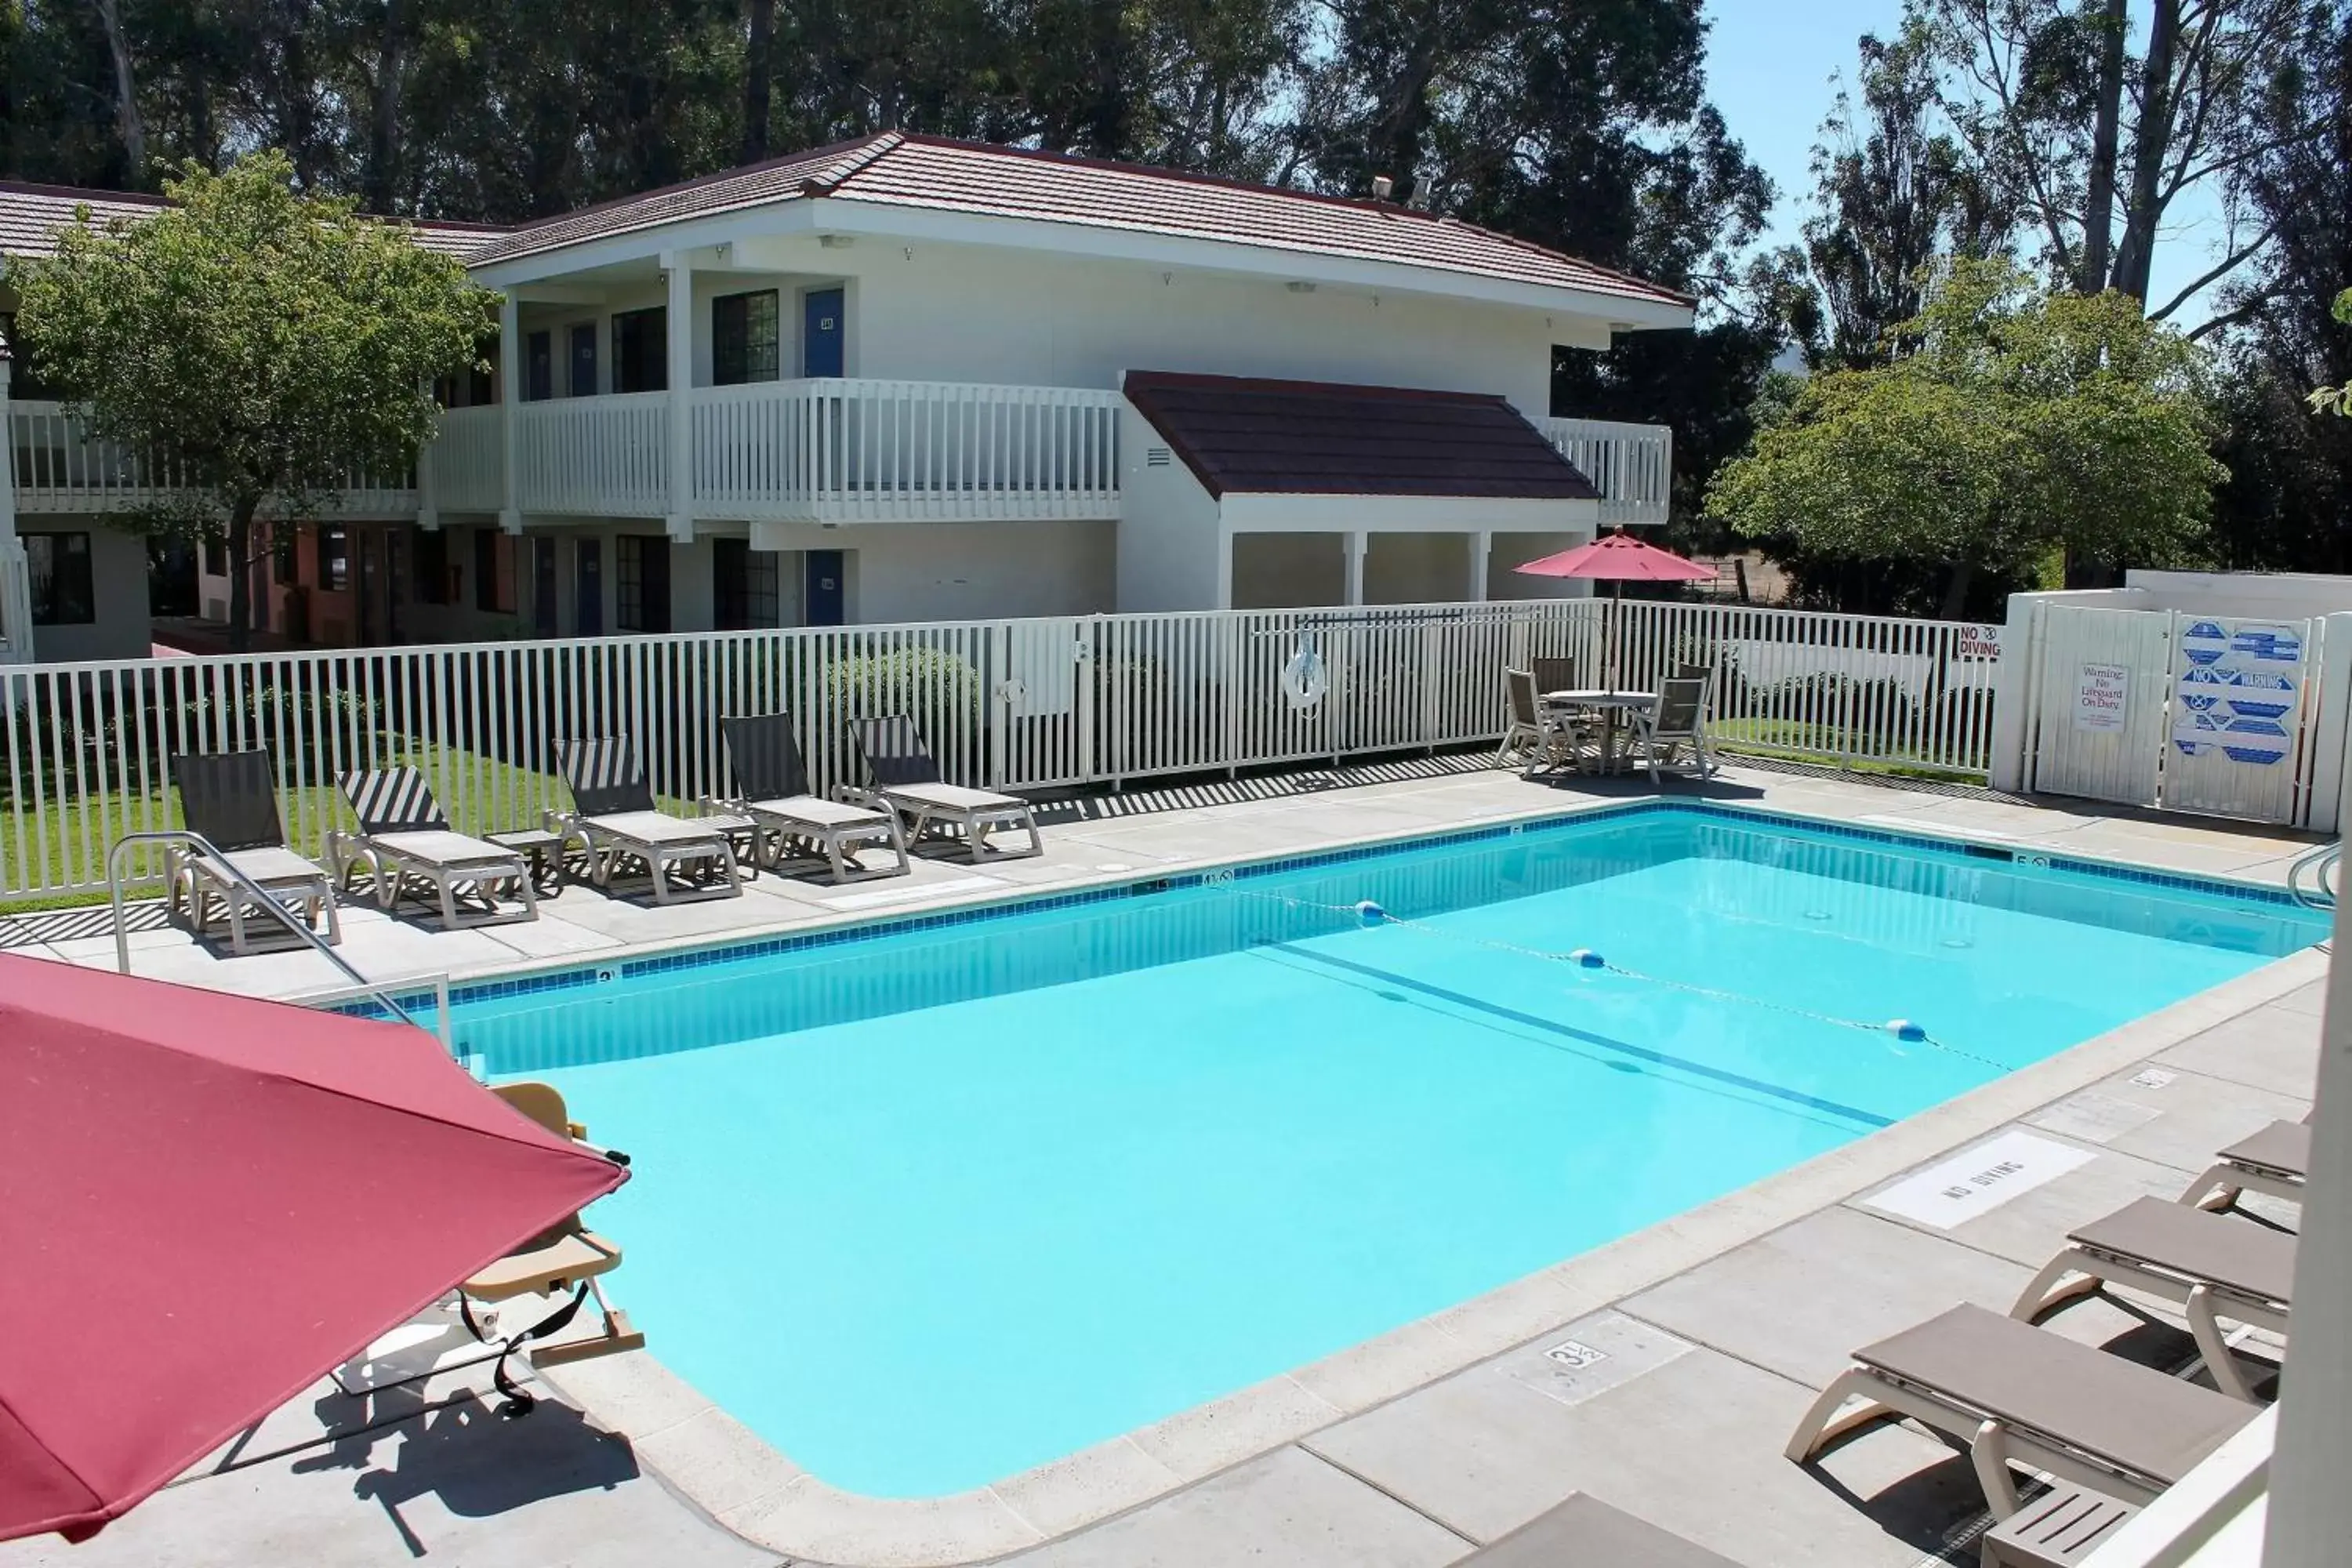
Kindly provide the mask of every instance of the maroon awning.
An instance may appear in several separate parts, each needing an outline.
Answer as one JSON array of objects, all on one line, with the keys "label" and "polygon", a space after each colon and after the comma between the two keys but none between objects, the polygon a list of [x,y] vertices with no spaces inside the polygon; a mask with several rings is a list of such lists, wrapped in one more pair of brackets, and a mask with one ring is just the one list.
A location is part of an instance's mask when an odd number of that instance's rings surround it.
[{"label": "maroon awning", "polygon": [[83,1539],[471,1273],[625,1181],[626,1171],[545,1131],[478,1086],[431,1036],[415,1028],[0,954],[0,1539],[55,1531]]}]

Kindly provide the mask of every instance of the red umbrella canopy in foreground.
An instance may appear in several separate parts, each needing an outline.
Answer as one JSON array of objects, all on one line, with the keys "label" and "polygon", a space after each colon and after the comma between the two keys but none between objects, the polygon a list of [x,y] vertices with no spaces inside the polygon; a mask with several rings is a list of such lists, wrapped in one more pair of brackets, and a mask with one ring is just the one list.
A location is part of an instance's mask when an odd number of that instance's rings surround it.
[{"label": "red umbrella canopy in foreground", "polygon": [[0,954],[0,1540],[56,1530],[80,1540],[489,1261],[620,1184],[627,1173],[543,1130],[484,1090],[423,1030]]},{"label": "red umbrella canopy in foreground", "polygon": [[1597,580],[1670,582],[1712,580],[1717,572],[1621,532],[1602,537],[1568,551],[1517,566],[1515,572],[1532,575]]}]

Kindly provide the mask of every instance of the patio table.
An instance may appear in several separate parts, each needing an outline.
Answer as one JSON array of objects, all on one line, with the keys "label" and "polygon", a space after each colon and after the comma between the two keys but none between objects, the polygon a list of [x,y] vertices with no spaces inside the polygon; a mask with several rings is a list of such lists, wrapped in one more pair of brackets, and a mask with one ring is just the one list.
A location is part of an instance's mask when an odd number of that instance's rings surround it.
[{"label": "patio table", "polygon": [[1544,693],[1546,706],[1565,710],[1592,710],[1601,713],[1602,735],[1597,770],[1603,774],[1618,771],[1623,760],[1619,743],[1621,732],[1629,734],[1639,729],[1641,718],[1654,710],[1659,700],[1656,692],[1600,689],[1561,690]]}]

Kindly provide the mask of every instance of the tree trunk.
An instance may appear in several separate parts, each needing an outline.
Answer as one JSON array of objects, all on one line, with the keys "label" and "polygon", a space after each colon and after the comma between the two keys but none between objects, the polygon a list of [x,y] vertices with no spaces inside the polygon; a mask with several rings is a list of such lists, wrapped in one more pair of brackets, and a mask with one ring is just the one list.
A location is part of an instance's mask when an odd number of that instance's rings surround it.
[{"label": "tree trunk", "polygon": [[116,95],[116,125],[130,167],[129,184],[133,188],[143,188],[149,177],[143,126],[137,103],[134,65],[121,23],[118,0],[93,0],[102,25],[114,69]]},{"label": "tree trunk", "polygon": [[741,161],[748,163],[766,159],[769,147],[774,0],[748,0],[749,26],[743,103],[743,129]]},{"label": "tree trunk", "polygon": [[227,550],[230,564],[228,638],[231,652],[242,653],[249,649],[251,627],[252,526],[258,498],[240,497],[234,502],[227,526]]},{"label": "tree trunk", "polygon": [[403,0],[386,0],[373,76],[374,96],[373,121],[365,178],[364,201],[368,211],[387,216],[392,212],[402,124],[400,113],[404,41]]},{"label": "tree trunk", "polygon": [[1973,563],[1960,559],[1951,563],[1939,612],[1942,619],[1956,620],[1962,618],[1975,571]]},{"label": "tree trunk", "polygon": [[2171,82],[2179,33],[2181,0],[2156,0],[2143,71],[2130,193],[2126,205],[2123,238],[2115,260],[2113,285],[2145,304],[2158,226],[2162,215],[2159,190],[2164,158],[2170,142],[2174,106],[2171,96]]},{"label": "tree trunk", "polygon": [[2083,224],[2083,241],[2074,279],[2075,292],[2087,296],[2098,293],[2106,286],[2110,258],[2120,115],[2126,60],[2126,0],[2105,0],[2101,32],[2094,140]]}]

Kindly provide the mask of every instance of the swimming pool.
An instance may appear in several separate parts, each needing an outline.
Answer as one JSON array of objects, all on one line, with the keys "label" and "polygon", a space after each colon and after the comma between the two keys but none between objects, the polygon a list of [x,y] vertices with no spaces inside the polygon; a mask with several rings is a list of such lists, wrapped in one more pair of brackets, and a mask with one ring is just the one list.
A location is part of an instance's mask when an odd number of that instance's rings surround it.
[{"label": "swimming pool", "polygon": [[595,1216],[629,1251],[619,1291],[664,1362],[821,1480],[871,1496],[939,1496],[1003,1479],[1348,1347],[1692,1207],[2319,939],[2325,927],[2288,903],[2215,884],[2052,864],[1678,803],[1612,809],[1561,822],[886,927],[561,974],[460,1003],[457,1037],[493,1078],[550,1078],[599,1137],[631,1151],[637,1173]]}]

